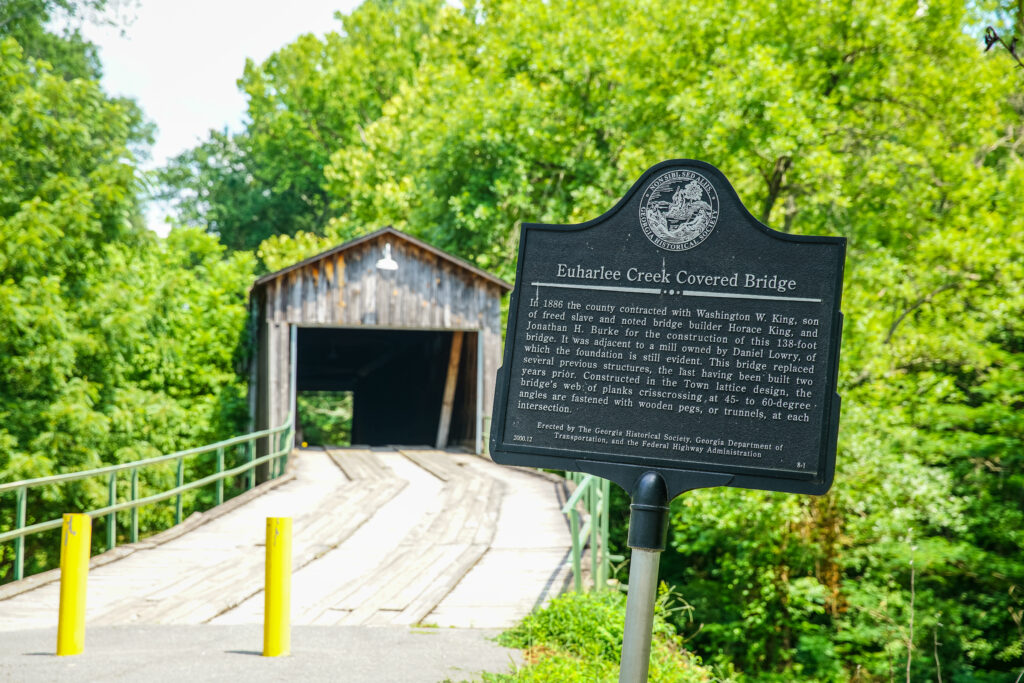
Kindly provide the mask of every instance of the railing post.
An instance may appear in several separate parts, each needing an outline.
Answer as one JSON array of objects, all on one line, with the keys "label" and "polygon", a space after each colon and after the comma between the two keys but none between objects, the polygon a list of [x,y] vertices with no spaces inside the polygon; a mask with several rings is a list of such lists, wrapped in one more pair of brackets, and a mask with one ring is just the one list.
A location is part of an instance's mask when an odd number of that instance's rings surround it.
[{"label": "railing post", "polygon": [[[224,500],[224,482],[222,478],[219,478],[216,483],[217,505],[223,504]],[[224,469],[224,451],[222,447],[217,449],[216,453],[217,465],[217,473],[218,475],[222,473]]]},{"label": "railing post", "polygon": [[[27,490],[24,486],[16,490],[16,504],[17,508],[16,517],[16,529],[21,530],[26,524],[27,494]],[[22,580],[24,573],[24,554],[25,536],[19,536],[15,542],[15,553],[14,580]]]},{"label": "railing post", "polygon": [[[182,493],[178,492],[176,499],[175,524],[180,524],[182,520],[183,510],[183,504]],[[184,480],[184,457],[180,457],[178,460],[177,471],[177,487],[182,487]]]},{"label": "railing post", "polygon": [[[280,462],[280,456],[278,456],[273,458],[270,464],[270,477],[275,479],[278,475],[278,470]],[[282,435],[279,433],[272,436],[272,448],[275,453],[280,453],[282,440]]]},{"label": "railing post", "polygon": [[295,447],[295,438],[294,419],[290,417],[290,419],[286,433],[286,447],[281,471],[282,476],[286,471],[290,456]]},{"label": "railing post", "polygon": [[[107,515],[106,526],[106,545],[108,551],[114,548],[116,544],[116,512],[112,512]],[[108,505],[112,506],[116,504],[116,472],[109,474],[108,481]]]},{"label": "railing post", "polygon": [[610,480],[606,479],[601,479],[600,485],[601,497],[600,509],[601,523],[601,538],[600,543],[601,551],[600,574],[600,584],[602,588],[607,587],[610,571],[610,561],[608,547],[610,516]]},{"label": "railing post", "polygon": [[[137,543],[139,539],[138,507],[132,507],[131,512],[131,543]],[[131,498],[132,502],[136,501],[138,496],[138,468],[131,469]]]},{"label": "railing post", "polygon": [[[255,484],[255,471],[250,467],[246,472],[247,490],[251,490]],[[254,441],[247,441],[246,446],[247,462],[251,464],[254,459]]]},{"label": "railing post", "polygon": [[279,476],[280,458],[280,453],[282,450],[282,433],[272,435],[271,439],[273,452],[279,454],[270,461],[270,472],[269,474],[270,478],[276,478]]},{"label": "railing post", "polygon": [[284,473],[289,453],[291,448],[292,440],[291,430],[289,429],[282,434],[282,444],[281,448],[282,454],[279,460],[278,476],[282,476]]},{"label": "railing post", "polygon": [[290,451],[292,439],[290,429],[286,429],[281,435],[281,455],[278,459],[278,467],[277,476],[279,477],[283,475],[286,467],[288,455]]},{"label": "railing post", "polygon": [[574,579],[574,590],[578,593],[582,592],[581,561],[581,554],[579,534],[579,515],[577,510],[574,508],[569,511],[572,548],[572,560]]}]

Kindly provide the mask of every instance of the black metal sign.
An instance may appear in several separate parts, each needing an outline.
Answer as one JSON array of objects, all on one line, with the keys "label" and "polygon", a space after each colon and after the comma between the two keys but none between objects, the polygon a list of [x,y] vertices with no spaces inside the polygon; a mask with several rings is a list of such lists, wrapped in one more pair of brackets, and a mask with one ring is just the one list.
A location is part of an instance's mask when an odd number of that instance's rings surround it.
[{"label": "black metal sign", "polygon": [[666,161],[648,170],[615,207],[597,219],[578,225],[523,224],[515,289],[511,298],[503,368],[499,370],[490,445],[491,456],[499,463],[591,472],[614,480],[629,490],[641,472],[655,469],[664,476],[671,491],[714,485],[819,494],[828,490],[833,479],[840,399],[835,392],[842,318],[839,308],[845,252],[845,238],[790,235],[763,226],[745,209],[725,177],[716,168],[697,160]]}]

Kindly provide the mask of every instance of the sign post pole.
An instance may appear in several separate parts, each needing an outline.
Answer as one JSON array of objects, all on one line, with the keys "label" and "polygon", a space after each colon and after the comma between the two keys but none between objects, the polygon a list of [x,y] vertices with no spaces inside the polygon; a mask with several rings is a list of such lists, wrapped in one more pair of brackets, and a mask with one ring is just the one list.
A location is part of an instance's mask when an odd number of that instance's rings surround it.
[{"label": "sign post pole", "polygon": [[631,557],[626,612],[620,668],[619,683],[638,683],[647,681],[653,629],[654,606],[656,599],[660,556],[666,545],[669,505],[665,482],[658,473],[649,470],[640,477],[633,496],[628,536],[628,544],[632,551]]}]

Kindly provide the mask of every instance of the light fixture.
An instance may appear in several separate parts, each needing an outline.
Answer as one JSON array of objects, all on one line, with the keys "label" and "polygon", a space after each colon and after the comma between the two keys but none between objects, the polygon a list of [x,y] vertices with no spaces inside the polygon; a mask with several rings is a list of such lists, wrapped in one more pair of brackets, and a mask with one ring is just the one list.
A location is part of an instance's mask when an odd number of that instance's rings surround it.
[{"label": "light fixture", "polygon": [[376,268],[385,271],[394,271],[398,269],[398,265],[391,255],[391,246],[389,242],[385,246],[385,253],[384,258],[380,259],[376,262]]}]

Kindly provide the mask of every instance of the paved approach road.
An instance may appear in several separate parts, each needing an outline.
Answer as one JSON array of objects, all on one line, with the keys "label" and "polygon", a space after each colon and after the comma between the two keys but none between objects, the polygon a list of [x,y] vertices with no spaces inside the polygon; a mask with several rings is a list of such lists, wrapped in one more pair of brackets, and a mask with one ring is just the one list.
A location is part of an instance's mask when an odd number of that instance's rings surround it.
[{"label": "paved approach road", "polygon": [[[472,679],[474,671],[506,671],[519,654],[497,647],[487,639],[564,589],[569,579],[569,532],[559,509],[565,495],[560,483],[535,472],[502,467],[473,455],[418,449],[304,449],[293,456],[288,479],[245,501],[187,522],[188,533],[168,533],[95,559],[88,578],[86,654],[69,658],[52,657],[54,642],[59,591],[57,582],[34,582],[0,589],[0,680],[93,679],[86,664],[103,651],[106,662],[123,661],[99,679],[127,680],[144,671],[149,678],[195,675],[202,680],[238,674],[257,680],[340,679],[323,669],[331,662],[347,673],[340,678],[355,681],[427,681]],[[293,517],[292,656],[285,664],[243,654],[260,651],[265,517]],[[144,662],[160,663],[157,670],[136,668]]]}]

